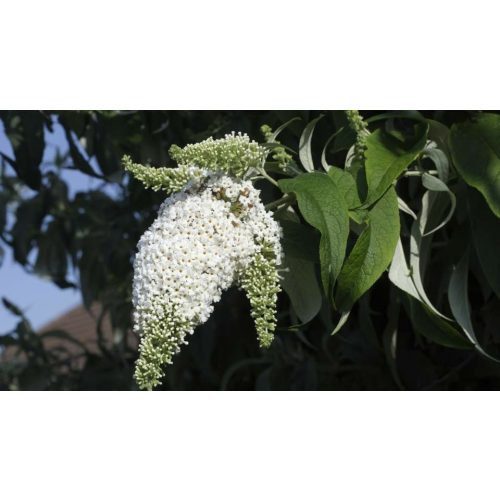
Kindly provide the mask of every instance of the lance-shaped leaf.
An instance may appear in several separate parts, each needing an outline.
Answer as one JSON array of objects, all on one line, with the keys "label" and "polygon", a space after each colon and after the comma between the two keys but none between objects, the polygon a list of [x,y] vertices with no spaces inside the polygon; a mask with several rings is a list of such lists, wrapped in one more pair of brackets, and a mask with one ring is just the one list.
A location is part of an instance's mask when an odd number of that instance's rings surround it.
[{"label": "lance-shaped leaf", "polygon": [[410,260],[411,278],[421,301],[426,307],[431,312],[445,320],[451,320],[440,312],[436,308],[428,297],[424,287],[425,274],[429,258],[431,245],[433,236],[433,232],[428,232],[425,237],[426,232],[429,227],[435,227],[436,221],[441,220],[447,203],[446,196],[441,192],[427,191],[422,198],[422,207],[417,219],[412,225],[410,240]]},{"label": "lance-shaped leaf", "polygon": [[469,256],[467,251],[463,256],[458,264],[454,267],[449,284],[448,291],[449,304],[454,317],[463,330],[467,337],[472,343],[478,352],[490,359],[497,362],[500,361],[487,353],[480,345],[473,328],[470,311],[470,307],[468,297],[468,264]]},{"label": "lance-shaped leaf", "polygon": [[380,130],[375,131],[366,138],[365,165],[368,193],[364,204],[369,205],[375,202],[419,155],[424,147],[426,142],[426,134],[428,126],[420,122],[416,127],[416,138],[414,142],[406,143]]},{"label": "lance-shaped leaf", "polygon": [[300,138],[299,145],[299,155],[301,162],[306,170],[311,173],[314,169],[314,164],[312,154],[312,150],[311,143],[312,137],[315,127],[317,123],[324,115],[320,115],[320,116],[310,121],[306,126]]},{"label": "lance-shaped leaf", "polygon": [[485,113],[478,116],[473,122],[470,121],[452,126],[450,137],[450,146],[454,164],[460,175],[468,184],[481,192],[495,216],[500,217],[500,115]]},{"label": "lance-shaped leaf", "polygon": [[279,180],[279,186],[285,193],[292,192],[296,193],[299,208],[305,220],[311,225],[320,231],[321,237],[319,249],[322,282],[328,296],[340,271],[345,255],[349,226],[348,209],[342,192],[332,178],[323,173],[315,172],[301,175],[293,179]]},{"label": "lance-shaped leaf", "polygon": [[398,204],[396,193],[394,189],[390,188],[368,213],[368,225],[358,239],[346,261],[339,276],[336,294],[336,304],[338,309],[342,311],[348,311],[352,306],[379,278],[390,263],[399,237],[400,227]]}]

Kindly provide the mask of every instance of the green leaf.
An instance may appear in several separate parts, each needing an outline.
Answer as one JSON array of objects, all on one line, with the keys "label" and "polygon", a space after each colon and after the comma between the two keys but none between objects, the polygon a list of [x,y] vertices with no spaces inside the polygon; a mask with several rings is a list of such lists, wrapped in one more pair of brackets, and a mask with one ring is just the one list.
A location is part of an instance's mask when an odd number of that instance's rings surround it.
[{"label": "green leaf", "polygon": [[453,161],[459,174],[469,185],[479,190],[496,216],[500,218],[500,115],[484,113],[478,116],[476,120],[454,125],[451,130],[450,139],[450,145]]},{"label": "green leaf", "polygon": [[390,188],[368,213],[368,225],[357,240],[342,269],[338,279],[338,285],[336,293],[336,307],[342,311],[348,311],[352,306],[378,279],[390,263],[393,256],[399,238],[400,226],[397,197],[394,189]]},{"label": "green leaf", "polygon": [[468,189],[467,196],[470,224],[475,248],[481,268],[487,281],[499,299],[500,297],[500,269],[499,260],[500,238],[500,220],[492,213],[483,197],[477,191],[472,189]]},{"label": "green leaf", "polygon": [[320,240],[318,233],[314,229],[299,222],[297,216],[297,221],[278,219],[283,231],[282,244],[285,250],[286,255],[301,260],[307,260],[313,262],[319,262],[318,255],[318,251]]},{"label": "green leaf", "polygon": [[484,350],[480,345],[475,334],[471,319],[470,308],[468,297],[468,265],[469,255],[467,251],[453,270],[449,284],[448,291],[449,304],[455,319],[478,352],[490,359],[497,362],[500,361],[487,353]]},{"label": "green leaf", "polygon": [[365,165],[368,190],[368,194],[364,204],[369,205],[378,200],[391,185],[418,156],[424,147],[426,139],[427,126],[420,123],[417,139],[413,144],[406,144],[381,130],[378,130],[368,136],[366,140],[367,148],[365,152]]},{"label": "green leaf", "polygon": [[305,169],[309,172],[314,171],[314,164],[312,154],[311,141],[314,130],[317,123],[324,115],[320,115],[320,116],[310,121],[306,126],[300,138],[299,145],[299,156],[302,163]]},{"label": "green leaf", "polygon": [[316,278],[315,267],[311,261],[295,258],[287,255],[285,246],[285,255],[283,265],[284,269],[282,283],[283,288],[290,298],[294,310],[302,323],[306,323],[313,319],[318,313],[321,307],[322,301],[321,291]]},{"label": "green leaf", "polygon": [[336,183],[327,174],[316,172],[301,175],[293,179],[286,179],[278,181],[280,187],[285,193],[296,192],[299,208],[306,221],[312,226],[319,230],[321,234],[319,249],[322,282],[328,296],[340,270],[345,256],[349,227],[348,210],[342,194]]},{"label": "green leaf", "polygon": [[429,158],[433,162],[437,169],[439,178],[445,183],[448,181],[449,175],[449,163],[448,158],[444,151],[438,148],[435,142],[429,141],[425,147],[422,156],[424,158]]},{"label": "green leaf", "polygon": [[356,182],[353,176],[348,172],[340,168],[331,166],[328,172],[328,175],[336,184],[340,190],[346,202],[348,209],[352,210],[360,206],[361,203],[357,189]]},{"label": "green leaf", "polygon": [[413,326],[418,333],[432,341],[444,346],[448,347],[466,349],[471,347],[469,341],[463,337],[457,329],[453,327],[451,323],[434,314],[426,305],[410,297],[409,296],[410,306],[410,316]]},{"label": "green leaf", "polygon": [[415,220],[417,219],[417,216],[404,200],[402,198],[398,197],[398,206],[401,211],[409,215]]},{"label": "green leaf", "polygon": [[432,232],[427,232],[427,236],[424,235],[428,226],[435,227],[437,220],[441,220],[443,211],[446,207],[446,198],[439,192],[427,191],[422,198],[422,206],[417,219],[412,225],[410,237],[410,260],[411,278],[416,289],[420,300],[426,307],[426,309],[445,320],[451,320],[440,312],[436,308],[426,294],[424,287],[424,279],[432,241]]},{"label": "green leaf", "polygon": [[316,275],[314,263],[318,261],[318,253],[319,239],[317,233],[310,227],[291,220],[279,220],[283,231],[282,243],[284,252],[282,287],[290,298],[294,310],[302,323],[306,323],[315,317],[321,308],[322,298]]},{"label": "green leaf", "polygon": [[402,244],[401,239],[398,240],[389,271],[389,278],[393,284],[411,296],[420,301],[422,300],[418,293],[412,278],[410,269],[408,267]]},{"label": "green leaf", "polygon": [[454,213],[456,206],[456,199],[455,195],[442,180],[431,175],[425,172],[422,176],[422,183],[424,187],[430,191],[446,193],[450,200],[450,207],[449,211],[444,220],[443,220],[433,228],[427,231],[428,232],[423,232],[423,236],[427,236],[437,231],[446,225],[450,220]]}]

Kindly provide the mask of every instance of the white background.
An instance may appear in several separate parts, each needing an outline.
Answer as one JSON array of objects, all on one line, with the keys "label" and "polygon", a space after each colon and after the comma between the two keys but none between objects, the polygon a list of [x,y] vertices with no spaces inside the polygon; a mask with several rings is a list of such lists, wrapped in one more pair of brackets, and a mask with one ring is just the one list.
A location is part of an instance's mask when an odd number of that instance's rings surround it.
[{"label": "white background", "polygon": [[[0,108],[44,109],[491,109],[499,106],[498,49],[498,16],[493,10],[495,2],[383,1],[329,2],[325,0],[291,1],[190,1],[16,1],[0,7]],[[0,498],[5,499],[212,499],[357,499],[498,498],[498,393],[374,393],[370,392],[242,393],[29,393],[0,395]]]}]

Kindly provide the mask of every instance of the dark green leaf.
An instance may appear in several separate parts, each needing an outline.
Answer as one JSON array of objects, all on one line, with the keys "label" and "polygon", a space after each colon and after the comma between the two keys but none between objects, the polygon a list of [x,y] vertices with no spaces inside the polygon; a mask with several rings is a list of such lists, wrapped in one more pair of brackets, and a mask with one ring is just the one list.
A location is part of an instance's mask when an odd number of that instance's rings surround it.
[{"label": "dark green leaf", "polygon": [[38,255],[35,264],[34,269],[37,274],[43,277],[47,277],[57,281],[65,279],[67,268],[67,256],[63,236],[63,227],[60,221],[54,220],[49,223],[46,231],[38,240]]},{"label": "dark green leaf", "polygon": [[6,298],[4,297],[3,296],[2,301],[5,307],[13,314],[20,317],[23,317],[24,315],[21,309]]},{"label": "dark green leaf", "polygon": [[495,114],[483,113],[473,122],[469,121],[452,127],[450,138],[450,145],[454,164],[462,178],[471,186],[479,190],[485,198],[491,210],[500,218],[500,116]]},{"label": "dark green leaf", "polygon": [[471,345],[451,323],[438,316],[424,304],[408,296],[410,303],[410,315],[413,326],[418,333],[432,341],[444,346],[449,347],[463,349],[471,348]]},{"label": "dark green leaf", "polygon": [[472,230],[474,244],[480,265],[487,281],[498,297],[500,298],[500,269],[499,260],[500,238],[500,220],[492,213],[484,199],[476,190],[469,189],[467,195],[470,223]]},{"label": "dark green leaf", "polygon": [[283,230],[282,242],[284,254],[282,286],[289,296],[296,314],[302,322],[306,323],[316,316],[320,309],[322,298],[316,275],[314,263],[318,261],[319,238],[316,231],[309,227],[291,220],[280,220],[280,224]]},{"label": "dark green leaf", "polygon": [[416,140],[414,143],[406,144],[381,130],[377,130],[366,138],[367,148],[365,154],[366,159],[365,164],[368,193],[365,205],[370,205],[380,198],[391,185],[420,154],[425,144],[426,138],[426,126],[422,125]]},{"label": "dark green leaf", "polygon": [[14,256],[17,261],[22,264],[26,263],[28,255],[33,246],[34,240],[39,232],[41,224],[46,212],[46,207],[45,198],[43,191],[37,195],[22,202],[17,208],[15,216],[15,222],[12,231]]},{"label": "dark green leaf", "polygon": [[15,160],[12,165],[20,179],[33,189],[38,190],[41,185],[41,176],[39,168],[42,160],[45,147],[44,134],[44,124],[45,120],[42,114],[36,111],[25,111],[21,112],[7,111],[1,113],[0,117],[2,118],[4,124],[5,132],[11,143],[15,156]]}]

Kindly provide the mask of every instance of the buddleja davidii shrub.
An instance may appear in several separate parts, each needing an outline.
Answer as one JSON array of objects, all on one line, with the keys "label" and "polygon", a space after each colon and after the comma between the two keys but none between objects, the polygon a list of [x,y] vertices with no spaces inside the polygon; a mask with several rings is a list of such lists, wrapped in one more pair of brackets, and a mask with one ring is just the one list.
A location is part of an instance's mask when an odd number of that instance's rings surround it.
[{"label": "buddleja davidii shrub", "polygon": [[[344,327],[356,305],[382,276],[388,277],[394,289],[390,292],[388,338],[383,339],[396,382],[398,377],[394,361],[401,302],[416,334],[447,347],[467,349],[473,347],[492,359],[490,346],[483,348],[474,331],[468,297],[469,254],[476,252],[489,288],[498,294],[500,280],[493,262],[495,253],[487,243],[488,234],[498,243],[499,116],[484,114],[449,131],[443,124],[429,120],[416,113],[392,113],[371,117],[368,123],[357,111],[346,112],[346,125],[334,131],[320,153],[313,146],[313,135],[321,116],[308,123],[300,136],[298,152],[278,140],[280,135],[296,118],[273,130],[267,124],[261,128],[266,142],[260,145],[239,134],[169,150],[179,167],[155,169],[134,164],[130,158],[124,158],[126,168],[147,187],[172,194],[159,214],[166,228],[153,243],[140,247],[137,262],[152,260],[155,250],[179,243],[171,231],[177,215],[167,214],[170,204],[206,196],[188,224],[197,237],[190,238],[187,227],[180,232],[188,235],[188,258],[199,259],[197,245],[205,231],[213,232],[214,216],[203,211],[211,204],[221,202],[218,222],[251,228],[245,221],[252,208],[240,202],[242,193],[252,193],[252,207],[258,207],[258,218],[266,220],[268,229],[234,241],[226,236],[215,249],[200,249],[214,256],[226,241],[235,249],[233,264],[218,269],[219,283],[205,294],[190,282],[191,262],[180,267],[188,272],[178,287],[169,274],[158,289],[157,279],[136,264],[135,293],[136,327],[143,337],[137,371],[139,386],[152,389],[161,379],[164,363],[170,363],[195,326],[205,321],[223,290],[235,283],[247,290],[262,347],[270,346],[276,322],[276,295],[281,285],[290,297],[293,312],[304,327],[321,312],[324,326],[333,320],[332,335]],[[265,180],[281,190],[283,194],[264,208],[250,181]],[[429,270],[435,261],[443,262],[443,252],[451,251],[450,240],[457,247],[439,276],[441,294],[429,288]],[[139,306],[138,282],[153,279],[160,302],[151,301],[151,293],[145,292],[147,306]],[[183,292],[202,295],[206,308],[196,313],[179,312],[179,308],[189,303]],[[343,141],[346,153],[343,166],[333,166],[327,159],[330,145]],[[456,238],[464,225],[456,204],[466,207],[470,238]],[[169,301],[178,294],[183,299],[165,309],[165,293]],[[215,231],[234,236],[238,229]],[[473,224],[480,217],[486,224]]]},{"label": "buddleja davidii shrub", "polygon": [[[305,222],[320,232],[319,263],[323,293],[337,318],[332,333],[338,332],[348,319],[353,307],[382,276],[387,275],[396,292],[390,294],[389,311],[400,311],[395,302],[402,303],[416,333],[444,346],[465,349],[475,348],[489,359],[497,359],[494,346],[482,346],[488,339],[475,333],[473,321],[482,322],[469,306],[469,263],[471,252],[478,256],[482,276],[477,277],[483,284],[484,303],[498,302],[499,276],[495,258],[500,242],[500,116],[483,112],[465,123],[454,125],[451,131],[441,123],[426,119],[417,113],[392,113],[371,117],[369,124],[354,110],[347,114],[348,125],[355,134],[342,168],[330,165],[325,157],[330,139],[323,149],[319,166],[312,161],[320,155],[311,148],[311,136],[318,119],[306,125],[300,141],[299,160],[305,173],[278,182],[286,198],[291,192],[296,195],[298,212]],[[308,321],[320,311],[322,301],[313,277],[300,283],[285,280],[284,285],[303,320]],[[392,341],[396,341],[398,317],[390,317]],[[442,263],[435,276],[430,276],[429,270],[435,261]],[[307,302],[308,308],[304,310],[304,301],[297,307],[301,295],[316,298]],[[429,287],[429,277],[439,284],[439,293]],[[310,293],[303,291],[304,286],[310,286]],[[343,132],[337,129],[331,138]],[[288,253],[285,239],[285,260]]]}]

